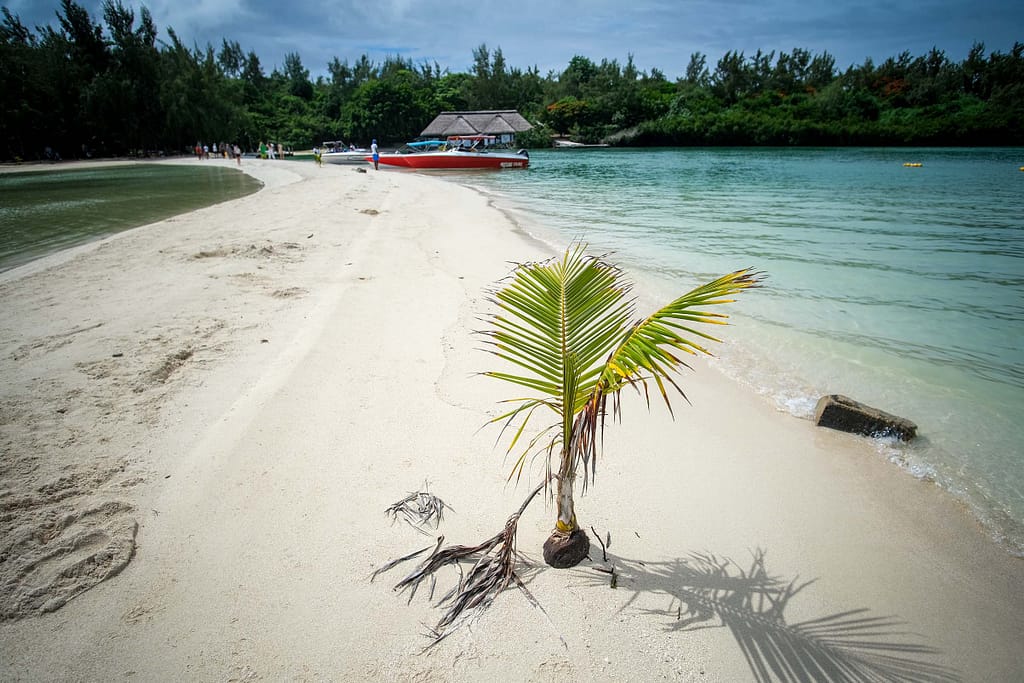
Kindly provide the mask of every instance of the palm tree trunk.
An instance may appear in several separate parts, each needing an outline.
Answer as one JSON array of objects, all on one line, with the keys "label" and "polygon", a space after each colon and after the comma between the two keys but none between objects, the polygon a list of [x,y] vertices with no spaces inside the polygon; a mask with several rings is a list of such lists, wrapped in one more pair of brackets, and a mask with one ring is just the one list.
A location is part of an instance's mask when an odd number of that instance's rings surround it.
[{"label": "palm tree trunk", "polygon": [[589,555],[589,539],[586,534],[578,525],[574,511],[573,490],[576,473],[573,460],[563,451],[557,486],[557,509],[558,515],[555,529],[544,544],[543,551],[545,562],[554,568],[568,568],[576,565]]},{"label": "palm tree trunk", "polygon": [[556,531],[565,534],[569,534],[577,528],[577,521],[575,516],[573,494],[575,475],[575,470],[571,459],[563,448],[560,468],[557,481],[557,510]]}]

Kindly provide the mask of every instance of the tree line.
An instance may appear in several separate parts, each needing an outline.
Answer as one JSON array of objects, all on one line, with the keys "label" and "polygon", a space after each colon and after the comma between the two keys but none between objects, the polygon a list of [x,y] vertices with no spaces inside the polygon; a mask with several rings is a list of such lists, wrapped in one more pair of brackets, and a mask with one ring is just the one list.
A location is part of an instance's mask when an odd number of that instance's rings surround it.
[{"label": "tree line", "polygon": [[219,49],[186,45],[171,27],[163,40],[148,10],[127,8],[118,0],[106,0],[97,19],[72,0],[62,0],[55,26],[28,28],[4,6],[0,26],[0,155],[6,159],[183,153],[200,141],[237,143],[250,151],[263,140],[306,149],[325,140],[402,142],[416,137],[441,110],[518,109],[536,128],[518,139],[522,146],[549,146],[553,134],[580,141],[639,146],[758,145],[1024,145],[1024,44],[1017,42],[1008,53],[990,52],[977,42],[963,61],[954,63],[938,47],[917,58],[906,51],[877,65],[871,59],[840,72],[832,55],[797,48],[787,53],[729,51],[712,66],[704,53],[693,53],[682,75],[671,81],[661,70],[639,71],[630,56],[625,63],[574,56],[563,71],[541,75],[536,67],[521,69],[507,64],[500,48],[491,51],[484,43],[473,51],[473,67],[467,73],[395,56],[376,64],[364,54],[353,62],[332,58],[324,75],[312,80],[298,53],[286,54],[283,65],[266,72],[257,55],[225,37]]}]

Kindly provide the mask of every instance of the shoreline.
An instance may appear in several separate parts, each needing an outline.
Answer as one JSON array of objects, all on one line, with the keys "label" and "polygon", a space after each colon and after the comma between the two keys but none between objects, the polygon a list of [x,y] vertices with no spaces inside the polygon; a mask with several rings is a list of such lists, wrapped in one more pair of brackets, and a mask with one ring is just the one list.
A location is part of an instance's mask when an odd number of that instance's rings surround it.
[{"label": "shoreline", "polygon": [[[779,580],[818,580],[789,601],[783,622],[791,626],[855,609],[904,622],[882,641],[937,649],[913,659],[918,674],[957,671],[967,680],[1007,680],[1024,670],[1016,639],[1024,629],[1024,565],[996,545],[947,494],[876,459],[865,441],[791,418],[701,361],[681,379],[693,406],[678,401],[674,423],[661,406],[626,399],[622,424],[610,422],[595,484],[577,503],[582,525],[612,536],[609,554],[621,575],[617,591],[586,562],[575,570],[527,569],[524,578],[548,617],[532,608],[515,589],[506,592],[474,623],[423,655],[422,625],[440,616],[420,595],[409,605],[390,590],[401,568],[369,583],[373,569],[431,541],[408,528],[389,523],[382,510],[424,483],[454,508],[441,527],[449,543],[474,543],[497,531],[529,487],[505,485],[508,468],[494,428],[480,429],[508,391],[474,375],[490,363],[472,336],[487,308],[483,290],[507,274],[510,262],[546,257],[544,249],[474,190],[437,178],[253,161],[241,168],[265,182],[255,194],[175,217],[175,235],[135,227],[29,271],[0,274],[0,296],[10,314],[0,330],[2,344],[5,538],[28,532],[20,551],[39,559],[20,582],[52,587],[45,595],[25,597],[30,616],[0,622],[3,679],[194,678],[516,679],[617,680],[668,678],[745,680],[753,677],[727,613],[694,582],[713,568],[707,556],[730,560],[725,574],[757,565]],[[112,547],[110,570],[132,547],[126,565],[80,594],[65,590],[69,562],[99,570],[85,559]],[[519,549],[535,560],[553,521],[551,508],[535,501],[520,524]],[[752,630],[754,642],[775,632]]]},{"label": "shoreline", "polygon": [[[35,269],[49,267],[59,260],[68,260],[78,254],[75,250],[83,248],[88,249],[95,243],[110,237],[187,213],[191,210],[196,210],[229,200],[221,199],[206,205],[183,210],[178,206],[178,213],[169,216],[157,214],[136,223],[130,227],[116,229],[111,227],[112,232],[82,235],[69,245],[55,247],[51,244],[48,251],[32,256],[27,260],[22,260],[23,252],[19,251],[10,258],[14,265],[0,263],[0,279],[9,272],[21,268]],[[162,160],[115,159],[109,160],[75,160],[55,163],[41,162],[35,165],[12,165],[8,167],[0,165],[0,174],[16,175],[28,172],[50,173],[48,172],[92,170],[103,168],[146,165],[152,166],[159,165],[190,166],[197,160],[184,157],[177,157],[172,159]],[[237,166],[218,163],[218,168],[234,168],[241,171]]]},{"label": "shoreline", "polygon": [[[857,326],[834,325],[835,336],[812,321],[800,320],[809,310],[796,302],[792,315],[781,309],[780,286],[813,287],[814,280],[768,266],[769,284],[760,301],[744,297],[731,312],[733,322],[744,329],[733,344],[717,348],[715,368],[773,402],[776,408],[803,420],[813,420],[815,406],[822,395],[841,393],[922,424],[922,437],[909,443],[872,442],[877,455],[916,478],[933,482],[969,508],[991,539],[1014,557],[1024,558],[1024,513],[1018,504],[1019,475],[1011,464],[1020,449],[1015,447],[1020,402],[1014,399],[1011,374],[984,378],[957,364],[944,367],[938,358],[931,364],[909,340],[903,357],[898,339],[868,335],[857,344],[849,340]],[[564,185],[547,186],[544,175],[540,180],[479,181],[474,184],[535,234],[557,246],[576,233],[570,226],[574,222],[591,235],[595,251],[623,248],[621,265],[633,275],[638,293],[658,292],[654,300],[666,300],[675,292],[674,278],[666,273],[692,270],[685,252],[668,250],[672,258],[646,249],[645,230],[618,225],[623,219],[612,205],[606,222],[600,200],[586,202],[591,207],[574,206]],[[751,265],[740,255],[740,263],[718,258],[721,270],[700,269],[707,276],[739,265]],[[820,313],[844,305],[832,296]],[[873,296],[868,289],[851,288],[854,298]],[[936,322],[924,316],[919,322],[922,329]],[[882,348],[862,353],[862,349],[881,342]],[[979,338],[965,345],[975,349],[983,343]],[[929,381],[944,374],[947,384]],[[558,199],[567,202],[564,212],[558,208]],[[538,201],[531,200],[531,188],[540,195]],[[987,388],[985,381],[1006,382]],[[890,377],[877,367],[895,370]],[[582,182],[580,192],[594,190]],[[776,308],[758,310],[762,302]],[[977,368],[993,369],[979,360]],[[649,231],[650,218],[641,224]],[[863,324],[870,327],[870,312]]]}]

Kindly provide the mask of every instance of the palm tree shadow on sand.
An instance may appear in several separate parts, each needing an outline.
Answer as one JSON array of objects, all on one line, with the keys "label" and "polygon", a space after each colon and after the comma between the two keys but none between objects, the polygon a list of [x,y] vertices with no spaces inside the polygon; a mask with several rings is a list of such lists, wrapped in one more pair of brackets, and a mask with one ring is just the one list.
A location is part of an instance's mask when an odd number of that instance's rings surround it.
[{"label": "palm tree shadow on sand", "polygon": [[665,562],[642,562],[608,555],[614,587],[620,572],[630,577],[634,593],[622,608],[626,609],[645,593],[668,597],[667,609],[643,609],[648,614],[673,617],[667,628],[677,632],[722,627],[729,628],[757,681],[901,681],[941,683],[961,680],[956,671],[926,660],[941,651],[912,641],[915,635],[899,630],[903,623],[892,617],[871,616],[865,607],[789,624],[784,615],[790,601],[812,582],[785,581],[768,573],[765,564],[765,551],[757,549],[747,569],[729,559],[702,552]]}]

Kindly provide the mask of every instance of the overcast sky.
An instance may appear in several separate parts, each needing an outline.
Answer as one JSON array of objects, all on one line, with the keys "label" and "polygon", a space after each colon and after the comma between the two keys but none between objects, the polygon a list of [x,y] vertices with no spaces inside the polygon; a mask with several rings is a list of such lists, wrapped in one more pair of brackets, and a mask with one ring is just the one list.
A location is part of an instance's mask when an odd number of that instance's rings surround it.
[{"label": "overcast sky", "polygon": [[[670,80],[682,76],[693,51],[704,52],[711,68],[726,51],[790,51],[796,47],[833,54],[840,70],[871,58],[877,63],[906,50],[917,57],[938,46],[953,62],[963,60],[974,41],[984,42],[988,51],[1009,52],[1015,40],[1024,42],[1024,0],[670,0],[316,0],[122,0],[126,7],[148,6],[163,40],[170,26],[189,47],[212,45],[218,51],[223,38],[239,42],[245,52],[256,51],[266,74],[282,65],[286,53],[297,52],[313,77],[326,74],[326,65],[333,56],[351,63],[364,54],[379,64],[386,55],[399,55],[418,64],[426,61],[457,72],[470,70],[473,50],[481,44],[501,49],[509,66],[523,68],[538,66],[542,75],[563,70],[575,54],[600,62],[605,57],[624,63],[631,53],[639,70],[660,69]],[[46,24],[57,25],[58,0],[0,0],[30,28]],[[102,0],[79,0],[96,23],[102,23]]]}]

